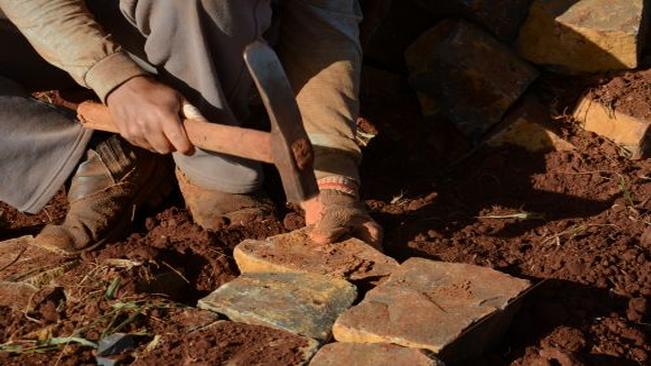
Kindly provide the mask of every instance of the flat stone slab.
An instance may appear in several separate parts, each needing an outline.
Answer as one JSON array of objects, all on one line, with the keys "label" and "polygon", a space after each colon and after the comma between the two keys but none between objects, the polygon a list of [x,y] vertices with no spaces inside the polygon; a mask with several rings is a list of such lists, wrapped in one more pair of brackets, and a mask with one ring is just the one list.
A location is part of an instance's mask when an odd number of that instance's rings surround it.
[{"label": "flat stone slab", "polygon": [[231,366],[258,365],[305,365],[314,356],[320,345],[316,340],[275,329],[223,320],[189,333],[161,334],[159,343],[151,345],[138,355],[138,364],[147,365],[227,365]]},{"label": "flat stone slab", "polygon": [[508,109],[516,102],[538,75],[537,70],[514,53],[511,49],[477,26],[464,21],[444,20],[421,36],[410,46],[405,55],[410,73],[410,83],[416,92],[423,108],[428,113],[434,113],[440,107],[457,128],[467,136],[477,141],[494,125],[501,121]]},{"label": "flat stone slab", "polygon": [[261,325],[283,330],[324,341],[330,338],[332,325],[338,316],[353,304],[357,296],[356,287],[345,280],[329,278],[321,275],[313,274],[283,273],[253,273],[243,275],[222,286],[204,299],[199,300],[198,307],[220,313],[232,320],[249,324]]},{"label": "flat stone slab", "polygon": [[644,0],[535,0],[530,9],[529,15],[520,32],[517,47],[519,54],[534,63],[553,66],[558,71],[570,73],[595,72],[637,68],[640,52],[644,46],[646,26],[643,21]]},{"label": "flat stone slab", "polygon": [[[366,343],[392,343],[408,347],[424,349],[440,354],[467,335],[477,336],[472,340],[464,339],[464,345],[472,345],[473,350],[463,348],[458,350],[468,357],[478,356],[475,352],[483,351],[481,344],[497,336],[493,334],[491,327],[501,328],[489,319],[506,311],[515,299],[530,287],[529,281],[515,278],[488,268],[464,264],[437,262],[419,258],[411,258],[405,262],[382,284],[369,292],[361,303],[343,313],[337,320],[333,329],[335,339],[341,342]],[[449,358],[460,358],[454,354]]]},{"label": "flat stone slab", "polygon": [[513,145],[521,147],[531,152],[560,151],[567,151],[575,149],[574,146],[549,128],[550,118],[548,113],[538,99],[532,96],[528,96],[507,114],[503,122],[497,126],[502,128],[486,140],[490,146],[494,146]]},{"label": "flat stone slab", "polygon": [[0,305],[7,306],[15,310],[23,311],[27,309],[31,299],[38,290],[38,288],[32,285],[26,283],[3,281],[0,280]]},{"label": "flat stone slab", "polygon": [[257,240],[245,240],[234,248],[234,256],[241,273],[313,273],[355,281],[385,277],[398,267],[398,262],[382,253],[360,240],[352,238],[339,243],[324,245],[314,243],[309,239],[306,230],[300,230],[286,234],[275,236],[263,241]]},{"label": "flat stone slab", "polygon": [[47,285],[70,269],[77,265],[78,261],[74,259],[70,259],[55,255],[51,252],[34,245],[32,236],[26,236],[1,242],[0,243],[0,280],[14,282],[24,282],[39,287]]},{"label": "flat stone slab", "polygon": [[574,118],[581,123],[585,130],[590,131],[607,138],[613,141],[626,150],[632,159],[639,159],[647,157],[651,148],[651,121],[636,118],[627,114],[619,112],[586,95],[581,100],[574,113]]},{"label": "flat stone slab", "polygon": [[443,366],[443,363],[432,356],[428,356],[427,352],[418,349],[408,348],[390,344],[367,344],[345,343],[334,343],[323,346],[310,362],[309,366],[339,366],[343,365],[366,366]]}]

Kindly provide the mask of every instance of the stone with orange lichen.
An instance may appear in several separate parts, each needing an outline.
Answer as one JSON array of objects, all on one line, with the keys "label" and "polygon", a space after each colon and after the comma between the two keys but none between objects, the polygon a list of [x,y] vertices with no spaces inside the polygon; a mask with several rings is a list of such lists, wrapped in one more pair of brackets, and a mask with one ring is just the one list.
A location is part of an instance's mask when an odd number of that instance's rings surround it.
[{"label": "stone with orange lichen", "polygon": [[355,281],[380,278],[388,276],[399,265],[394,259],[383,254],[367,244],[357,239],[351,238],[342,242],[324,245],[314,243],[309,239],[305,230],[301,230],[272,237],[266,240],[246,240],[238,245],[234,251],[234,257],[242,273],[313,273]]},{"label": "stone with orange lichen", "polygon": [[[507,312],[514,301],[530,287],[529,281],[512,277],[488,268],[465,264],[437,262],[419,258],[411,258],[404,263],[382,284],[369,292],[360,304],[348,310],[337,319],[333,329],[335,339],[341,342],[364,343],[392,343],[408,347],[424,349],[440,354],[452,352],[463,352],[467,354],[449,356],[455,360],[482,352],[485,344],[492,340],[496,329],[502,329],[509,319],[500,315]],[[456,342],[463,342],[463,347],[457,347]]]},{"label": "stone with orange lichen", "polygon": [[402,347],[390,344],[369,344],[341,343],[337,342],[323,346],[311,361],[309,366],[335,366],[344,365],[367,366],[438,366],[444,364],[432,356],[428,355],[428,352],[422,350]]},{"label": "stone with orange lichen", "polygon": [[337,279],[315,274],[301,273],[247,273],[222,286],[199,302],[197,307],[222,314],[234,321],[275,328],[323,341],[330,339],[332,325],[337,317],[354,303],[357,297],[357,287],[342,279]]},{"label": "stone with orange lichen", "polygon": [[0,280],[4,281],[25,283],[40,288],[48,285],[68,271],[78,265],[79,260],[55,255],[51,252],[35,245],[33,236],[29,235],[0,242]]}]

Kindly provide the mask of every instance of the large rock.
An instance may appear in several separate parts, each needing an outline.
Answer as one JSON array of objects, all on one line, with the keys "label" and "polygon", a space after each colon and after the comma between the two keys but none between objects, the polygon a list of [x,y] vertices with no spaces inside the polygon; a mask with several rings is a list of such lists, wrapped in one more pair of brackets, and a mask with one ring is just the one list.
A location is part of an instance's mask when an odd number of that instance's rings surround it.
[{"label": "large rock", "polygon": [[352,238],[339,243],[324,245],[314,243],[309,239],[305,229],[287,234],[279,235],[262,241],[258,240],[246,240],[238,245],[234,251],[234,256],[241,273],[290,273],[313,273],[353,280],[375,279],[387,276],[398,267],[398,263],[393,259],[383,254],[367,244],[357,239]]},{"label": "large rock", "polygon": [[355,301],[357,294],[355,286],[344,280],[329,278],[321,275],[288,273],[255,273],[244,274],[231,282],[224,285],[205,298],[200,300],[198,306],[203,309],[217,312],[225,315],[232,320],[245,323],[272,327],[324,341],[330,338],[332,325],[337,317]]},{"label": "large rock", "polygon": [[316,352],[320,345],[316,340],[271,328],[228,321],[219,321],[191,332],[162,333],[157,341],[151,343],[142,351],[138,352],[138,361],[134,364],[143,365],[226,365],[230,366],[267,365],[306,365]]},{"label": "large rock", "polygon": [[487,268],[464,264],[437,262],[419,258],[410,258],[381,285],[370,291],[360,304],[348,310],[337,319],[333,329],[335,339],[341,342],[366,343],[392,343],[408,347],[426,349],[439,354],[445,362],[478,356],[489,346],[496,342],[509,325],[513,301],[530,287],[530,283]]},{"label": "large rock", "polygon": [[309,365],[312,366],[339,366],[343,365],[366,366],[438,366],[444,364],[435,358],[427,355],[427,352],[420,350],[402,347],[390,344],[366,344],[344,343],[333,343],[325,346],[315,355]]},{"label": "large rock", "polygon": [[4,281],[0,280],[0,305],[9,307],[15,310],[24,311],[28,308],[31,298],[38,292],[38,288],[32,285],[25,283]]},{"label": "large rock", "polygon": [[517,41],[517,48],[522,56],[534,63],[552,66],[559,71],[569,73],[594,72],[633,68],[638,67],[638,60],[645,41],[646,25],[643,18],[644,0],[535,0]]},{"label": "large rock", "polygon": [[513,145],[521,147],[531,152],[562,151],[574,150],[574,146],[556,133],[549,127],[550,121],[549,114],[543,105],[533,96],[528,96],[512,110],[508,113],[503,122],[499,125],[500,129],[490,137],[487,141],[489,145],[494,146]]},{"label": "large rock", "polygon": [[450,15],[457,15],[473,21],[484,26],[500,39],[504,41],[512,41],[515,37],[521,25],[525,19],[532,0],[448,0],[444,1],[436,0],[416,0],[414,1],[424,7],[434,14],[439,15],[443,13]]},{"label": "large rock", "polygon": [[647,120],[634,117],[605,105],[599,100],[595,99],[589,94],[583,97],[575,111],[574,116],[576,120],[582,123],[584,129],[596,133],[609,139],[620,145],[632,159],[639,159],[647,157],[651,148],[651,120]]},{"label": "large rock", "polygon": [[34,245],[32,236],[26,236],[1,242],[0,243],[0,280],[14,282],[23,282],[38,287],[42,287],[48,285],[55,279],[74,267],[79,263],[77,259],[70,259],[55,255],[51,252]]},{"label": "large rock", "polygon": [[506,112],[520,97],[539,74],[535,69],[490,35],[476,26],[463,21],[444,21],[422,35],[406,52],[407,63],[410,71],[410,83],[417,92],[426,115],[435,113],[439,107],[443,108],[452,122],[466,135],[477,141],[492,126],[501,121]]}]

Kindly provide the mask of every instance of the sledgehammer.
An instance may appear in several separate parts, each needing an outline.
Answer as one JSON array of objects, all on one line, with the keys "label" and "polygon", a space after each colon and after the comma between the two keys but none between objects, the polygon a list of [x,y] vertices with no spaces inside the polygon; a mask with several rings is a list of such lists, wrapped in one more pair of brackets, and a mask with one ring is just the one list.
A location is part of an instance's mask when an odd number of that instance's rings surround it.
[{"label": "sledgehammer", "polygon": [[[263,101],[271,122],[271,131],[267,132],[190,119],[185,119],[183,123],[191,143],[200,148],[211,151],[274,164],[279,172],[288,201],[298,203],[316,195],[318,190],[312,166],[314,156],[312,146],[304,129],[301,116],[291,87],[277,55],[267,44],[258,41],[248,46],[244,53],[244,59]],[[77,109],[80,121],[86,128],[117,133],[118,131],[107,108],[101,104],[90,102],[84,102]]]}]

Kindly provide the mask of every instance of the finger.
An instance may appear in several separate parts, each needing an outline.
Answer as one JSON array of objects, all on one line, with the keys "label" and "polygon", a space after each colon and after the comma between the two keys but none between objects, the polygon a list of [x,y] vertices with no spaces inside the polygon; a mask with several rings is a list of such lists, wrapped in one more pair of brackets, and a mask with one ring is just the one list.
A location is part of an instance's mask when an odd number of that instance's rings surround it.
[{"label": "finger", "polygon": [[197,108],[186,100],[182,100],[182,113],[185,118],[190,119],[198,120],[207,122],[207,120],[201,113],[198,108]]},{"label": "finger", "polygon": [[355,226],[353,230],[353,234],[354,236],[372,246],[379,251],[383,251],[382,243],[383,239],[383,230],[381,226],[371,219],[367,219],[366,221]]},{"label": "finger", "polygon": [[312,241],[318,244],[328,244],[333,243],[348,233],[349,229],[346,227],[340,227],[324,229],[317,224],[309,232],[309,236]]},{"label": "finger", "polygon": [[148,142],[154,150],[156,152],[160,154],[168,154],[174,151],[174,146],[170,142],[165,135],[162,130],[152,130],[146,134],[146,138]]},{"label": "finger", "polygon": [[163,123],[163,132],[167,139],[172,145],[176,151],[188,156],[194,154],[195,149],[191,142],[190,142],[181,120],[178,115],[176,115],[165,119]]},{"label": "finger", "polygon": [[156,151],[147,140],[143,139],[127,139],[132,145],[152,152],[156,152]]},{"label": "finger", "polygon": [[142,135],[136,127],[132,127],[128,129],[123,133],[121,133],[121,136],[128,141],[131,145],[139,147],[151,151],[155,151],[151,145]]}]

